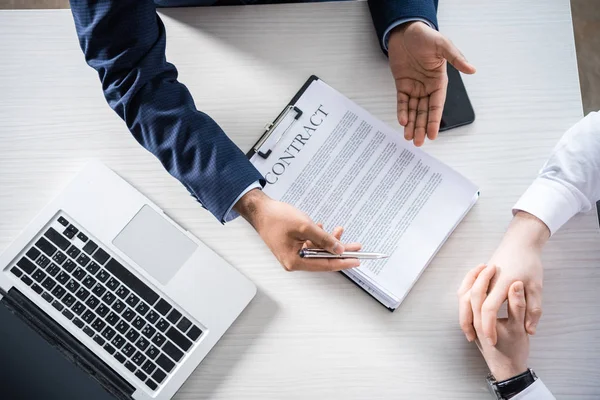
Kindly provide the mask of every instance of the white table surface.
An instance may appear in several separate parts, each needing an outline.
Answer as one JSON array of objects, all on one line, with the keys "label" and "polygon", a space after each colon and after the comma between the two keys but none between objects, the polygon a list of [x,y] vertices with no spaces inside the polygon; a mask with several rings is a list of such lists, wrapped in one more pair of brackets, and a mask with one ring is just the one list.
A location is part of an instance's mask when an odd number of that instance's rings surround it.
[{"label": "white table surface", "polygon": [[[260,287],[256,298],[177,394],[179,399],[487,399],[484,378],[486,367],[476,348],[465,341],[457,322],[456,289],[468,269],[490,257],[511,217],[510,208],[532,180],[559,136],[582,115],[569,0],[445,0],[440,3],[439,17],[442,31],[452,39],[479,71],[464,79],[478,118],[474,124],[442,134],[437,140],[424,148],[480,185],[482,198],[438,254],[400,308],[392,314],[338,274],[285,273],[249,225],[240,219],[224,227],[192,200],[183,187],[163,170],[159,163],[136,143],[121,120],[106,106],[95,71],[85,65],[69,11],[0,11],[0,252],[88,159],[101,159],[251,279]],[[395,127],[395,93],[387,63],[379,50],[366,3],[336,3],[201,9],[173,9],[160,12],[168,30],[168,58],[179,68],[181,80],[191,89],[198,108],[212,115],[243,150],[248,150],[263,128],[279,111],[309,75],[313,73]],[[545,275],[544,316],[532,344],[530,364],[559,398],[598,399],[600,395],[600,243],[595,212],[575,218],[550,240],[544,255]]]}]

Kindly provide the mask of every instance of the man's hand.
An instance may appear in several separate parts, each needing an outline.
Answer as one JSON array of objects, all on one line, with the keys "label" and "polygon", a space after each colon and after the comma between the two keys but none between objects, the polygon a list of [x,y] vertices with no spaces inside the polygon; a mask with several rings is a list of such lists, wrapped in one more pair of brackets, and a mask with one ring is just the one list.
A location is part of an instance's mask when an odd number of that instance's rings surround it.
[{"label": "man's hand", "polygon": [[[526,310],[526,303],[523,282],[517,281],[510,285],[508,295],[508,318],[498,319],[497,324],[497,342],[495,346],[484,340],[476,340],[477,345],[496,380],[502,381],[520,374],[527,370],[527,362],[529,354],[529,339],[524,325]],[[492,265],[488,266],[480,265],[467,274],[458,292],[460,298],[469,297],[472,308],[473,320],[472,326],[475,330],[477,337],[482,339],[485,335],[483,331],[481,309],[486,300],[487,293],[490,282],[496,272],[496,268]]]},{"label": "man's hand", "polygon": [[298,251],[305,247],[314,247],[324,249],[332,253],[340,254],[346,250],[351,251],[359,251],[361,246],[357,243],[352,243],[345,246],[339,241],[343,230],[340,226],[334,230],[334,235],[328,234],[321,226],[316,224],[305,214],[287,203],[276,201],[270,198],[259,189],[254,189],[243,196],[234,207],[237,212],[250,222],[282,265],[288,271],[302,270],[313,271],[336,271],[359,266],[360,262],[356,259],[307,259],[299,257]]},{"label": "man's hand", "polygon": [[[498,312],[501,306],[508,297],[510,287],[514,282],[519,281],[523,282],[527,305],[525,327],[529,334],[535,334],[536,326],[542,314],[542,295],[543,269],[541,261],[541,252],[544,245],[550,236],[550,232],[544,223],[533,215],[520,211],[515,216],[511,222],[503,239],[488,263],[496,266],[496,272],[490,284],[489,294],[481,306],[483,340],[487,340],[492,345],[496,344],[497,337],[496,330],[496,321]],[[460,320],[461,326],[468,340],[472,341],[475,337],[475,332],[473,328],[473,314],[471,309],[475,307],[470,301],[468,297],[463,297],[460,301]]]},{"label": "man's hand", "polygon": [[388,50],[390,66],[396,84],[398,108],[397,110],[399,123],[405,127],[404,135],[407,140],[414,140],[415,146],[420,146],[424,143],[425,135],[431,140],[435,139],[438,133],[445,101],[448,80],[446,66],[446,59],[458,70],[467,74],[475,74],[475,67],[468,63],[459,50],[446,38],[423,22],[417,21],[404,24],[394,29],[390,35]]}]

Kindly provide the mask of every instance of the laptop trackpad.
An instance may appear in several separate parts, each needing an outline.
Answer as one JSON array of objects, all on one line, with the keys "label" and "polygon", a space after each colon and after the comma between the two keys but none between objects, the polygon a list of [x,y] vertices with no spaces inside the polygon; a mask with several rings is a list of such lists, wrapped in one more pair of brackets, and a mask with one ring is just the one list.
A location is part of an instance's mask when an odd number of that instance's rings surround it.
[{"label": "laptop trackpad", "polygon": [[197,245],[181,232],[170,222],[146,204],[119,234],[113,241],[113,244],[149,273],[165,286],[197,249]]}]

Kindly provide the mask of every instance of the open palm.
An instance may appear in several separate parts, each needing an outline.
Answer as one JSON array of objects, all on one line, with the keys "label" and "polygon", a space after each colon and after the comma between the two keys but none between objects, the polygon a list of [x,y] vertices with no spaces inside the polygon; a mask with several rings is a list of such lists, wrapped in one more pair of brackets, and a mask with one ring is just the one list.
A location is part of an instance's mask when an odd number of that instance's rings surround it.
[{"label": "open palm", "polygon": [[405,127],[405,139],[414,141],[415,146],[421,146],[424,142],[426,136],[431,140],[435,139],[438,133],[445,101],[448,79],[446,69],[446,60],[463,73],[471,74],[475,72],[475,68],[469,64],[461,53],[449,40],[423,22],[410,22],[395,29],[390,36],[389,47],[389,57],[390,67],[396,84],[398,108],[398,119],[400,124]]}]

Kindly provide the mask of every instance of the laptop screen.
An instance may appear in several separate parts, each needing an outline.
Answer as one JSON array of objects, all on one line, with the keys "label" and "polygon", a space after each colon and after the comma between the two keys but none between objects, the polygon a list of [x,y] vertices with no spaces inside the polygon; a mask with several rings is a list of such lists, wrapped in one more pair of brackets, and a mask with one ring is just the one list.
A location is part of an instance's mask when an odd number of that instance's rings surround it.
[{"label": "laptop screen", "polygon": [[18,316],[7,306],[5,297],[0,303],[0,397],[7,399],[75,399],[98,400],[114,400],[115,398],[87,373],[68,359],[63,353],[53,346]]}]

